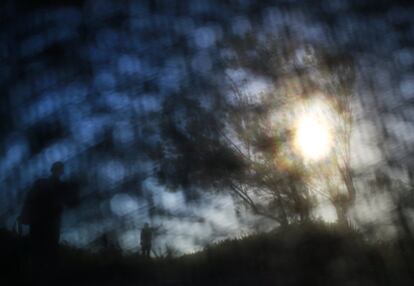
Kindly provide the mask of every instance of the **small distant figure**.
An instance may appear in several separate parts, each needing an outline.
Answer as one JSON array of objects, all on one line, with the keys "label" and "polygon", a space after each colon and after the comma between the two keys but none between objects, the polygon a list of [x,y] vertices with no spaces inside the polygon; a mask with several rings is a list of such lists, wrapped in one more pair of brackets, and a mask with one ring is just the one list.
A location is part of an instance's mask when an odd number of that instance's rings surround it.
[{"label": "small distant figure", "polygon": [[61,217],[65,206],[74,206],[77,202],[77,192],[74,192],[69,185],[61,181],[61,177],[64,172],[64,164],[59,161],[53,164],[51,168],[51,177],[37,180],[27,194],[19,219],[19,224],[29,225],[29,235],[31,254],[35,261],[43,266],[53,266],[58,260],[58,251],[60,235]]},{"label": "small distant figure", "polygon": [[147,258],[150,258],[150,255],[152,243],[152,229],[150,228],[148,223],[146,223],[145,222],[144,227],[141,231],[141,247],[142,255]]},{"label": "small distant figure", "polygon": [[116,234],[113,232],[107,232],[102,235],[101,240],[102,253],[108,256],[112,256],[117,254],[119,250],[119,246],[116,240]]}]

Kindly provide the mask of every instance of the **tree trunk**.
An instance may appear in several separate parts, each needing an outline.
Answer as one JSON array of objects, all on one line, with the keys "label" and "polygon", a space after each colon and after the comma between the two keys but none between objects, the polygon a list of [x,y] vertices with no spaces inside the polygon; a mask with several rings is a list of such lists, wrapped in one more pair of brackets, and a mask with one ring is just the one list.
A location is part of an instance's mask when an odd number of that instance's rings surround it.
[{"label": "tree trunk", "polygon": [[349,202],[341,201],[337,201],[333,203],[333,204],[335,208],[337,216],[337,223],[341,226],[346,227],[349,225],[348,222],[348,211],[350,207],[350,203]]}]

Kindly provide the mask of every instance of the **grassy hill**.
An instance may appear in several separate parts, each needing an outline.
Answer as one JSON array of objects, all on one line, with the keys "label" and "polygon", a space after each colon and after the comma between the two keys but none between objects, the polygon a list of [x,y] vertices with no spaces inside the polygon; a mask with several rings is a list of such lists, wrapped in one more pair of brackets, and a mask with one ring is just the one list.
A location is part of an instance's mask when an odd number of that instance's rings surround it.
[{"label": "grassy hill", "polygon": [[33,266],[27,258],[26,241],[7,231],[0,231],[1,267],[4,271],[1,280],[9,282],[0,285],[33,285],[35,280],[42,284],[53,285],[256,285],[413,285],[414,264],[411,253],[411,243],[402,242],[391,244],[371,243],[364,240],[358,232],[348,229],[344,231],[335,225],[313,224],[291,226],[269,233],[228,240],[206,247],[203,251],[178,257],[167,257],[148,260],[138,256],[124,256],[116,252],[110,253],[93,254],[86,251],[63,247],[61,251],[61,263],[51,272],[45,269],[43,274],[34,273]]}]

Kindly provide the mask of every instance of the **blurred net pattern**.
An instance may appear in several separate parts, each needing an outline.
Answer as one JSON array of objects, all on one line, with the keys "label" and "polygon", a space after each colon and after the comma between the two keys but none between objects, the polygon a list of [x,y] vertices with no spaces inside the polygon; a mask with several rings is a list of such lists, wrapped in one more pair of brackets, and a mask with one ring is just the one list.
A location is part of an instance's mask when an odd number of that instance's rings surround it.
[{"label": "blurred net pattern", "polygon": [[[356,161],[361,162],[354,175],[359,178],[363,187],[378,174],[385,174],[408,186],[403,193],[407,215],[412,213],[413,148],[414,42],[413,8],[408,1],[279,1],[275,6],[269,1],[238,0],[230,1],[130,1],[93,0],[56,4],[51,1],[38,1],[34,4],[6,1],[1,4],[0,53],[0,130],[2,137],[0,145],[0,212],[2,224],[11,227],[23,201],[25,192],[39,177],[47,175],[51,164],[58,160],[65,161],[67,178],[76,180],[81,187],[82,204],[79,208],[66,214],[64,225],[65,241],[84,246],[90,244],[103,233],[113,232],[124,248],[137,249],[137,230],[150,218],[164,226],[164,231],[172,235],[160,239],[160,246],[172,240],[182,251],[189,251],[214,237],[220,238],[246,231],[254,219],[250,218],[239,219],[227,209],[235,208],[231,198],[221,199],[226,203],[219,206],[219,216],[230,216],[228,223],[214,216],[210,208],[219,205],[219,199],[205,197],[203,203],[191,202],[185,192],[172,195],[153,181],[156,164],[152,159],[161,139],[158,128],[165,100],[189,87],[194,94],[204,94],[211,78],[217,81],[224,73],[220,60],[233,54],[224,44],[229,38],[245,38],[251,33],[264,40],[270,35],[278,35],[287,25],[302,43],[314,43],[351,54],[356,59],[357,75],[355,87],[355,145],[365,147],[354,151]],[[373,217],[374,222],[380,221],[394,206],[385,206],[386,210]],[[194,237],[180,239],[190,228]],[[376,195],[367,192],[366,196],[373,202]]]}]

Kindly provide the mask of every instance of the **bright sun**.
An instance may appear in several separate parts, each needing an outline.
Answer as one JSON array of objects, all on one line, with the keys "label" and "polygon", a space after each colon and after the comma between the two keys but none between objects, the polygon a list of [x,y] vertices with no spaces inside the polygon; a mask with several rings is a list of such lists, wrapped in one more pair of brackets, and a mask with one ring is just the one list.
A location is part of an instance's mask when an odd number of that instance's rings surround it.
[{"label": "bright sun", "polygon": [[328,124],[323,119],[311,114],[305,114],[300,117],[296,124],[295,128],[295,132],[294,143],[296,148],[305,159],[309,159],[315,161],[320,160],[324,158],[330,153],[332,145],[332,141],[330,129]]}]

